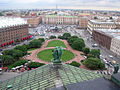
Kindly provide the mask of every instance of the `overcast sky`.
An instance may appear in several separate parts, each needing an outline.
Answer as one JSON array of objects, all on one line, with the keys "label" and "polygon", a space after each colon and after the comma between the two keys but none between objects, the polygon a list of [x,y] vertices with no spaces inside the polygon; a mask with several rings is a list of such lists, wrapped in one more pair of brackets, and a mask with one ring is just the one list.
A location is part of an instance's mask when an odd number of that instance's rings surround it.
[{"label": "overcast sky", "polygon": [[0,9],[37,9],[35,8],[44,9],[52,9],[50,8],[55,9],[57,4],[58,8],[59,9],[87,9],[102,10],[115,10],[120,11],[120,0],[0,0]]}]

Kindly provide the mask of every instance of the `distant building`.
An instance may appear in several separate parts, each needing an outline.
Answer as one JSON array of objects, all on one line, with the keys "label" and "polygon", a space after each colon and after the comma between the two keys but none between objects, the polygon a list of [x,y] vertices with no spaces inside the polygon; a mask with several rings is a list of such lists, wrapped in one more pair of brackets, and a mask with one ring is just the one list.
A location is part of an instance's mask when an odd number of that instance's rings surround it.
[{"label": "distant building", "polygon": [[28,25],[29,23],[29,27],[36,27],[42,22],[42,18],[40,17],[37,17],[33,18],[28,18],[27,21]]},{"label": "distant building", "polygon": [[79,19],[79,23],[78,28],[83,29],[87,29],[88,21],[89,18],[87,17],[80,17]]},{"label": "distant building", "polygon": [[0,20],[0,48],[1,48],[10,44],[12,44],[18,41],[21,41],[29,38],[32,36],[29,36],[28,31],[28,26],[27,22],[20,18],[13,18],[1,17]]},{"label": "distant building", "polygon": [[42,23],[45,24],[54,24],[67,25],[78,25],[79,21],[79,18],[76,16],[60,15],[46,15],[42,17]]},{"label": "distant building", "polygon": [[98,29],[116,29],[120,28],[120,23],[118,22],[109,21],[95,20],[88,20],[88,28],[87,28],[90,34],[92,34],[92,31]]}]

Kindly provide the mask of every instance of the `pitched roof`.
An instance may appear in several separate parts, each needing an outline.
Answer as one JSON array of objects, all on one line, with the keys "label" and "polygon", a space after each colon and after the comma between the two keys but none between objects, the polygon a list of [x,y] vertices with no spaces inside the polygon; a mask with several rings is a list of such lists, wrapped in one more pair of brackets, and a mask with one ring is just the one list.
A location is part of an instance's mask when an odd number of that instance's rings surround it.
[{"label": "pitched roof", "polygon": [[32,70],[28,72],[26,72],[18,76],[5,81],[0,83],[1,88],[4,90],[8,88],[8,87],[12,87],[11,88],[10,90],[12,89],[17,90],[17,89],[24,90],[35,90],[39,89],[42,90],[46,89],[55,88],[56,85],[55,82],[56,79],[61,79],[61,80],[64,86],[65,85],[72,84],[80,82],[86,81],[97,78],[101,77],[100,75],[90,71],[75,67],[70,65],[64,64],[62,64],[61,68],[57,69],[53,68],[53,65],[51,64],[47,64],[49,65],[45,65],[34,70]]}]

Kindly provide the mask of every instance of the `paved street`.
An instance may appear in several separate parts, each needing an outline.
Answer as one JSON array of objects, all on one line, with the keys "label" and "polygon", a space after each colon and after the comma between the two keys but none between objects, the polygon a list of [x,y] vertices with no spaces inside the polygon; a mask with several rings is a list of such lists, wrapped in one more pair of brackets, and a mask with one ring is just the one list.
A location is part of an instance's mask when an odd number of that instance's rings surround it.
[{"label": "paved street", "polygon": [[[111,52],[105,49],[99,45],[96,47],[92,47],[92,44],[96,44],[95,43],[92,39],[91,35],[87,32],[87,30],[74,29],[72,30],[67,31],[69,32],[73,35],[77,35],[78,37],[82,37],[84,39],[86,46],[90,48],[91,49],[99,49],[101,53],[101,58],[104,59],[105,58],[109,61],[115,60],[120,63],[120,60],[113,55],[111,53]],[[113,56],[114,57],[109,57],[112,56]]]},{"label": "paved street", "polygon": [[[92,36],[86,31],[88,30],[76,29],[77,26],[75,25],[63,25],[65,26],[61,25],[58,25],[56,26],[59,28],[63,28],[62,32],[58,33],[52,32],[47,32],[47,30],[49,30],[54,27],[57,25],[55,25],[44,25],[40,24],[37,28],[30,29],[30,33],[32,34],[36,34],[38,35],[33,38],[38,38],[43,37],[44,38],[48,38],[52,35],[56,36],[63,35],[61,34],[68,32],[72,34],[70,35],[77,35],[78,37],[82,37],[84,39],[86,46],[90,48],[91,49],[100,49],[101,53],[101,58],[104,59],[105,58],[109,61],[115,60],[120,63],[120,60],[110,53],[111,52],[105,49],[99,45],[96,47],[91,47],[93,46],[91,45],[96,43],[92,40]],[[109,57],[112,56],[114,57]]]}]

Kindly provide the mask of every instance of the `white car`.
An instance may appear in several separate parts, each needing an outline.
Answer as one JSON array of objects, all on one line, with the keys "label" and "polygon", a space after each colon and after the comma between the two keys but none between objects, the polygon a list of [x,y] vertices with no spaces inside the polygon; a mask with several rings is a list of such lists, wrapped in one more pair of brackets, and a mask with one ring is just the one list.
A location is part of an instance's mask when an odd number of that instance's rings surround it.
[{"label": "white car", "polygon": [[108,56],[112,58],[114,56],[110,55]]},{"label": "white car", "polygon": [[97,47],[99,45],[97,44],[92,44],[92,47]]}]

